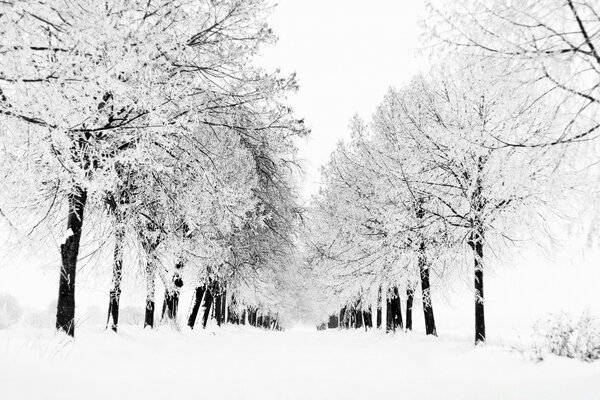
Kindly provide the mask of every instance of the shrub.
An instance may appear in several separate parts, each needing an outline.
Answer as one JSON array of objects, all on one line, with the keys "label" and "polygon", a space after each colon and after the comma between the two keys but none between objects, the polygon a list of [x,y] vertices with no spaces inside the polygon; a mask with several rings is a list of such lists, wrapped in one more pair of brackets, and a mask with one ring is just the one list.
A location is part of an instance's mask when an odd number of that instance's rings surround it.
[{"label": "shrub", "polygon": [[0,329],[4,329],[9,327],[14,324],[20,320],[22,314],[22,310],[18,303],[17,299],[13,296],[8,294],[0,294]]},{"label": "shrub", "polygon": [[574,320],[566,313],[562,313],[550,316],[547,320],[537,324],[535,328],[536,337],[533,348],[535,357],[539,360],[543,360],[547,354],[553,354],[564,357],[573,358],[588,362],[600,359],[600,327],[597,320],[586,311],[581,316],[578,321]]}]

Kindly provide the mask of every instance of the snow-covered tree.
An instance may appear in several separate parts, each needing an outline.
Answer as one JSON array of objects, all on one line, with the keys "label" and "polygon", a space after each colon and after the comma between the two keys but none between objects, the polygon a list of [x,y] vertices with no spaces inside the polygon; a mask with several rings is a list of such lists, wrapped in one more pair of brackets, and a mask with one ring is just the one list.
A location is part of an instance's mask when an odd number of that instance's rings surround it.
[{"label": "snow-covered tree", "polygon": [[545,146],[573,142],[584,142],[597,137],[600,126],[599,110],[600,94],[600,5],[594,0],[527,0],[516,2],[508,0],[469,0],[458,5],[449,3],[444,6],[429,5],[430,15],[425,21],[436,59],[442,51],[469,55],[481,60],[494,60],[505,65],[504,78],[522,83],[522,88],[515,88],[515,96],[533,92],[538,94],[532,98],[532,105],[538,98],[553,97],[555,114],[562,117],[551,129],[505,143],[516,146]]},{"label": "snow-covered tree", "polygon": [[[147,2],[86,1],[75,7],[68,1],[8,1],[1,6],[0,114],[4,136],[19,143],[20,155],[36,169],[31,187],[32,208],[68,204],[67,234],[61,247],[62,263],[56,328],[73,335],[75,274],[85,214],[100,215],[108,203],[116,240],[111,309],[118,305],[123,225],[132,222],[143,248],[173,256],[201,269],[206,263],[189,261],[212,257],[223,260],[222,239],[243,224],[243,216],[257,205],[253,190],[258,180],[247,143],[264,144],[279,157],[294,159],[293,137],[306,133],[301,121],[295,120],[284,102],[286,93],[296,88],[294,77],[282,78],[254,67],[250,61],[262,44],[272,42],[273,36],[264,21],[269,9],[260,1],[228,1],[216,2],[192,0]],[[10,171],[24,176],[32,173],[13,162]],[[153,268],[148,268],[148,283],[152,287]]]}]

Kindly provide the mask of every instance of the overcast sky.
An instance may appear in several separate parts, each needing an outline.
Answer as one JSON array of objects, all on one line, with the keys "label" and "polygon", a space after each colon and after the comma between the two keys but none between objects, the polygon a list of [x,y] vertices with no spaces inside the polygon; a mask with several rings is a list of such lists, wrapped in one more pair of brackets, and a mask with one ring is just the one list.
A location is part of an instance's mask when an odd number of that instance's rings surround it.
[{"label": "overcast sky", "polygon": [[398,87],[406,83],[425,63],[418,58],[419,38],[418,22],[424,11],[425,0],[402,1],[384,0],[281,0],[275,8],[269,23],[279,38],[277,45],[263,51],[264,62],[270,67],[280,67],[284,73],[296,72],[300,85],[300,91],[289,99],[299,117],[304,117],[313,134],[300,143],[300,157],[305,160],[306,180],[303,186],[303,197],[307,198],[318,190],[319,167],[328,161],[329,155],[338,141],[349,136],[348,126],[351,117],[356,113],[368,120],[390,86]]}]

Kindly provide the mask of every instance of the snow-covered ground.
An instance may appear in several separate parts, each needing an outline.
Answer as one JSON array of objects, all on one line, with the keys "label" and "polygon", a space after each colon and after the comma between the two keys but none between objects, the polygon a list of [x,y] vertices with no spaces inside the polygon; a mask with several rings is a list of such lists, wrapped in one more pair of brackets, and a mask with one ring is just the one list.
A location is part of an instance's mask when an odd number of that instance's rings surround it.
[{"label": "snow-covered ground", "polygon": [[179,332],[165,325],[156,331],[145,331],[137,327],[125,326],[118,335],[102,330],[80,331],[74,342],[49,330],[24,330],[14,327],[0,332],[0,398],[4,400],[29,399],[243,399],[379,399],[387,398],[458,399],[600,399],[600,363],[585,363],[570,359],[551,357],[541,363],[535,363],[515,350],[490,345],[474,349],[469,338],[445,336],[430,338],[418,333],[387,335],[377,332],[292,329],[285,332],[270,332],[244,327]]},{"label": "snow-covered ground", "polygon": [[[541,362],[532,362],[529,352],[533,324],[550,313],[564,311],[576,318],[586,309],[597,318],[600,314],[599,267],[600,251],[564,246],[547,258],[531,251],[517,253],[507,262],[497,261],[486,277],[486,316],[488,345],[477,348],[473,347],[473,300],[468,271],[449,291],[434,290],[433,299],[439,338],[424,337],[423,316],[419,302],[414,303],[414,333],[385,334],[374,331],[334,331],[318,332],[312,329],[289,329],[284,332],[268,332],[248,327],[228,327],[177,331],[166,325],[150,332],[141,329],[141,319],[135,322],[136,326],[122,325],[117,335],[103,329],[110,277],[101,271],[110,271],[109,266],[89,273],[84,269],[78,279],[76,340],[72,341],[53,332],[58,265],[42,258],[11,259],[0,257],[0,294],[15,296],[24,310],[19,322],[6,329],[0,329],[0,400],[41,399],[222,399],[378,399],[382,398],[459,399],[600,399],[600,362],[590,363],[552,356]],[[133,282],[133,276],[126,275],[123,305],[140,311],[145,295]],[[185,284],[180,307],[181,318],[186,319],[193,286]],[[160,287],[156,304],[163,304]],[[123,309],[123,323],[128,320]]]}]

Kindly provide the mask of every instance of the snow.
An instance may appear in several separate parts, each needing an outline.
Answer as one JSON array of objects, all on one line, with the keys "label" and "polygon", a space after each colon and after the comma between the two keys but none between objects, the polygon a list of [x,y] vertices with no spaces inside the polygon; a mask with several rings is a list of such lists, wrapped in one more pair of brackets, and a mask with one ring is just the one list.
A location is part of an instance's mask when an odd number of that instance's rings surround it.
[{"label": "snow", "polygon": [[81,329],[75,341],[51,331],[18,327],[0,331],[0,398],[5,399],[159,399],[172,398],[251,399],[368,399],[383,398],[460,399],[600,399],[600,363],[586,363],[569,359],[552,357],[541,363],[533,362],[516,350],[490,345],[474,348],[470,337],[445,335],[438,338],[426,337],[420,333],[384,334],[380,332],[292,329],[285,332],[269,332],[247,327],[224,327],[205,331],[184,329],[180,332],[167,326],[151,331],[124,325],[118,334],[98,329]]},{"label": "snow", "polygon": [[64,235],[62,243],[65,244],[70,237],[74,235],[74,233],[71,228],[68,228]]}]

